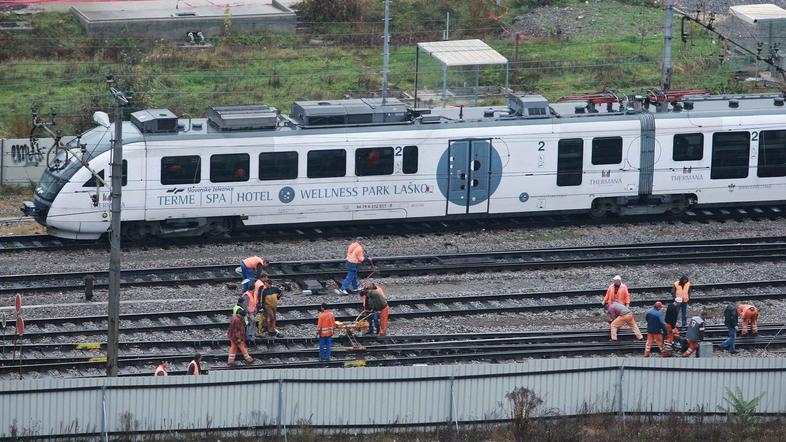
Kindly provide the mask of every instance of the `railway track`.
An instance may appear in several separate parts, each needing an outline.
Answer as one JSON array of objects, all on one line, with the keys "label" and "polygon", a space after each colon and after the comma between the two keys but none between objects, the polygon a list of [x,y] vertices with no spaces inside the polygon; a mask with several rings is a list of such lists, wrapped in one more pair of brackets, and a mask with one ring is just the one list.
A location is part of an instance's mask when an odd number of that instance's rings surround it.
[{"label": "railway track", "polygon": [[[631,216],[623,219],[616,217],[597,219],[589,218],[585,215],[548,215],[474,219],[462,220],[439,220],[429,221],[366,223],[360,225],[294,226],[278,226],[238,231],[224,237],[171,238],[163,242],[169,246],[211,243],[222,243],[258,240],[260,233],[264,233],[266,241],[289,241],[293,239],[319,239],[339,237],[343,238],[361,235],[380,235],[426,233],[443,233],[447,231],[470,231],[480,229],[503,229],[527,227],[551,227],[571,225],[637,224],[659,222],[681,223],[694,222],[707,223],[713,221],[719,222],[769,219],[774,220],[786,217],[786,205],[771,205],[731,208],[705,208],[689,210],[679,215],[653,215]],[[82,241],[68,240],[46,235],[18,235],[16,236],[0,236],[0,253],[36,250],[64,250],[76,248],[109,248],[109,243],[104,239],[93,241]],[[125,242],[123,247],[150,246],[150,241],[137,243]]]},{"label": "railway track", "polygon": [[[703,241],[685,241],[678,244],[644,244],[640,245],[534,249],[492,252],[380,257],[373,259],[375,277],[517,270],[537,268],[556,268],[624,264],[629,265],[699,262],[781,261],[786,257],[786,237],[768,237]],[[240,276],[234,272],[238,264],[233,263],[221,265],[124,270],[121,275],[121,286],[192,285],[238,281]],[[94,286],[98,288],[108,287],[108,272],[102,271],[54,273],[0,276],[0,295],[21,292],[45,292],[84,289],[87,276],[95,278]],[[280,261],[272,264],[269,272],[272,279],[280,281],[293,281],[304,287],[319,289],[317,282],[343,277],[346,271],[343,260]]]},{"label": "railway track", "polygon": [[[583,330],[442,335],[396,335],[384,337],[362,337],[357,339],[364,348],[352,348],[344,338],[337,338],[334,345],[335,360],[327,363],[318,361],[316,338],[262,339],[250,351],[256,362],[243,368],[285,368],[354,365],[409,365],[419,363],[431,364],[464,361],[498,362],[520,358],[538,358],[638,353],[643,351],[643,343],[634,341],[632,335],[626,330],[621,333],[619,342],[608,342],[608,330],[589,329]],[[5,358],[0,366],[0,374],[19,372],[24,374],[57,371],[76,371],[84,375],[94,375],[93,371],[102,371],[105,364],[104,346],[100,344],[91,345],[72,343],[21,346],[19,359]],[[167,341],[121,342],[120,368],[123,374],[139,373],[149,375],[147,369],[164,359],[178,366],[183,366],[192,359],[194,353],[201,352],[204,363],[215,365],[214,369],[225,369],[227,343],[223,340],[202,340],[198,341]],[[786,346],[786,336],[781,335],[783,327],[779,324],[760,324],[758,337],[738,338],[737,346],[742,349],[779,348]],[[726,329],[721,326],[709,326],[704,339],[716,345],[726,337]],[[11,349],[3,347],[8,357]]]}]

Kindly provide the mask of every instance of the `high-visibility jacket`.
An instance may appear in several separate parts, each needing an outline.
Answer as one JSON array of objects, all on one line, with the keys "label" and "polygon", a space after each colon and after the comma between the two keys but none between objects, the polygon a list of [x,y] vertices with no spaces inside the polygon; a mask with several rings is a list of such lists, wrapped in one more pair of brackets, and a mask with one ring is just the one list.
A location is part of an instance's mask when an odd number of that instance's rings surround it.
[{"label": "high-visibility jacket", "polygon": [[347,252],[346,260],[351,263],[355,264],[359,264],[365,260],[364,251],[364,247],[359,241],[355,241],[349,245]]},{"label": "high-visibility jacket", "polygon": [[675,292],[674,297],[681,297],[684,303],[689,301],[690,282],[685,282],[684,286],[680,286],[679,281],[675,281],[674,286]]},{"label": "high-visibility jacket", "polygon": [[[241,310],[245,310],[244,306],[238,305],[237,304],[233,307],[232,312],[232,317],[238,316],[240,311]],[[247,326],[249,320],[247,316],[245,316],[244,318],[244,322]]]},{"label": "high-visibility jacket", "polygon": [[168,376],[168,373],[166,369],[163,364],[159,364],[161,365],[158,365],[154,373],[154,376],[158,377],[159,376]]},{"label": "high-visibility jacket", "polygon": [[193,374],[195,376],[199,376],[200,374],[200,368],[199,364],[196,360],[192,360],[189,364],[187,369],[187,373],[189,374]]},{"label": "high-visibility jacket", "polygon": [[263,263],[263,259],[257,256],[252,256],[242,260],[243,264],[249,269],[251,270],[255,270],[257,266]]},{"label": "high-visibility jacket", "polygon": [[250,313],[256,313],[258,308],[258,293],[254,287],[243,294],[247,299],[247,307],[248,305],[247,312]]},{"label": "high-visibility jacket", "polygon": [[618,289],[612,283],[608,288],[603,300],[603,304],[608,305],[618,302],[628,307],[630,303],[630,297],[628,289],[626,285],[621,283]]},{"label": "high-visibility jacket", "polygon": [[334,313],[330,310],[325,310],[320,313],[318,320],[317,329],[317,333],[319,337],[328,337],[333,336],[335,324],[335,317]]},{"label": "high-visibility jacket", "polygon": [[750,309],[756,309],[756,307],[750,304],[739,304],[737,310],[738,308],[738,315],[739,317],[743,317],[745,312],[749,310]]}]

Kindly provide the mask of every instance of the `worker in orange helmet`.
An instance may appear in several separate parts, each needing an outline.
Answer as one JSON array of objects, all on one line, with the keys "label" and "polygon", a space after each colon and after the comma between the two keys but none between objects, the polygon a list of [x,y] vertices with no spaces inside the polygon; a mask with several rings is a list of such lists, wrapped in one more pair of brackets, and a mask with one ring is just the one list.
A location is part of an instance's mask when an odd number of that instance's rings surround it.
[{"label": "worker in orange helmet", "polygon": [[341,285],[340,290],[341,294],[348,295],[350,290],[354,291],[358,289],[359,284],[357,275],[360,265],[366,260],[365,249],[363,243],[364,237],[358,236],[353,243],[350,244],[347,250],[346,261],[347,274]]},{"label": "worker in orange helmet", "polygon": [[240,265],[242,278],[244,278],[242,290],[245,292],[251,288],[255,279],[268,276],[266,270],[270,264],[268,260],[257,256],[252,256],[242,260]]},{"label": "worker in orange helmet", "polygon": [[231,366],[235,365],[235,361],[237,350],[240,349],[246,362],[250,365],[253,361],[253,359],[249,354],[245,341],[246,331],[246,323],[245,325],[246,313],[244,310],[240,310],[237,315],[232,316],[229,326],[227,335],[230,342],[230,346],[227,364]]},{"label": "worker in orange helmet", "polygon": [[741,304],[737,307],[738,313],[742,323],[741,330],[741,336],[746,336],[748,333],[748,326],[750,323],[752,330],[752,335],[755,336],[758,334],[758,326],[759,310],[751,304]]},{"label": "worker in orange helmet", "polygon": [[361,294],[366,297],[364,304],[364,311],[370,311],[369,322],[369,334],[373,336],[376,332],[380,336],[385,336],[387,332],[388,320],[390,308],[381,286],[377,283],[369,283],[365,285]]},{"label": "worker in orange helmet", "polygon": [[630,307],[630,297],[627,286],[621,282],[621,276],[619,275],[614,276],[612,284],[608,287],[602,303],[605,307],[617,302],[627,307]]},{"label": "worker in orange helmet", "polygon": [[154,374],[155,377],[163,376],[164,377],[168,377],[168,372],[166,367],[167,365],[167,361],[162,360],[160,364],[156,367]]},{"label": "worker in orange helmet", "polygon": [[319,339],[319,355],[321,361],[328,361],[331,359],[333,334],[336,320],[334,314],[324,302],[320,306],[320,312],[317,325],[316,334]]},{"label": "worker in orange helmet", "polygon": [[200,376],[201,372],[201,361],[202,357],[201,354],[196,354],[193,360],[189,364],[187,368],[187,375]]}]

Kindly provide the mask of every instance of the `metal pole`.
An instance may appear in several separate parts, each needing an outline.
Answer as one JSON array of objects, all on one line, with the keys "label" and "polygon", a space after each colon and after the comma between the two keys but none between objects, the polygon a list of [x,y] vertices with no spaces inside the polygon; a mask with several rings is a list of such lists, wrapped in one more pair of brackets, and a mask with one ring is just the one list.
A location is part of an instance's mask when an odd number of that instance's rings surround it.
[{"label": "metal pole", "polygon": [[514,68],[513,83],[518,85],[518,80],[519,58],[519,45],[520,33],[515,33],[515,41],[514,64]]},{"label": "metal pole", "polygon": [[417,108],[418,81],[419,71],[419,46],[416,45],[416,66],[414,93],[414,107]]},{"label": "metal pole", "polygon": [[447,102],[447,65],[445,65],[447,64],[443,65],[443,88],[442,92],[443,98],[443,107],[446,106]]},{"label": "metal pole", "polygon": [[445,30],[443,34],[443,40],[445,40],[445,41],[449,40],[449,34],[450,18],[450,14],[449,10],[446,14],[446,26]]},{"label": "metal pole", "polygon": [[382,97],[382,104],[385,105],[388,92],[388,79],[389,57],[389,37],[390,4],[390,0],[385,0],[384,30],[384,51],[383,74]]},{"label": "metal pole", "polygon": [[479,105],[478,104],[478,100],[479,82],[480,67],[479,65],[475,65],[475,94],[475,106]]},{"label": "metal pole", "polygon": [[123,117],[122,106],[128,103],[123,93],[110,86],[110,91],[115,101],[115,126],[114,143],[112,155],[111,206],[110,247],[108,318],[107,358],[107,376],[118,376],[118,351],[120,294],[121,246],[121,202],[122,180],[122,133]]},{"label": "metal pole", "polygon": [[4,182],[4,153],[5,139],[0,139],[0,185],[6,184]]},{"label": "metal pole", "polygon": [[664,50],[662,71],[661,88],[664,92],[670,89],[672,61],[672,43],[673,21],[673,0],[668,0],[666,8],[666,13],[664,27]]}]

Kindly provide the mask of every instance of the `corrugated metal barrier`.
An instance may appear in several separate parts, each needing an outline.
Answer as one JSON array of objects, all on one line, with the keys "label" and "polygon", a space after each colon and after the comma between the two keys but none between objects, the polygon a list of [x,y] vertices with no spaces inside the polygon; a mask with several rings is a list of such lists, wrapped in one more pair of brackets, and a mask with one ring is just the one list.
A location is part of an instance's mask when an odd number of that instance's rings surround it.
[{"label": "corrugated metal barrier", "polygon": [[541,410],[568,416],[581,413],[688,412],[718,413],[726,390],[739,387],[748,400],[764,393],[757,413],[786,413],[786,364],[782,358],[723,358],[689,359],[586,358],[530,361],[518,364],[495,364],[328,369],[256,370],[215,370],[206,376],[139,377],[76,379],[47,379],[0,382],[0,438],[13,435],[46,436],[115,434],[128,431],[143,432],[186,430],[267,428],[283,432],[290,426],[307,424],[315,428],[369,431],[391,426],[413,426],[458,425],[507,419],[511,408],[506,395],[519,386],[531,389],[544,400]]}]

